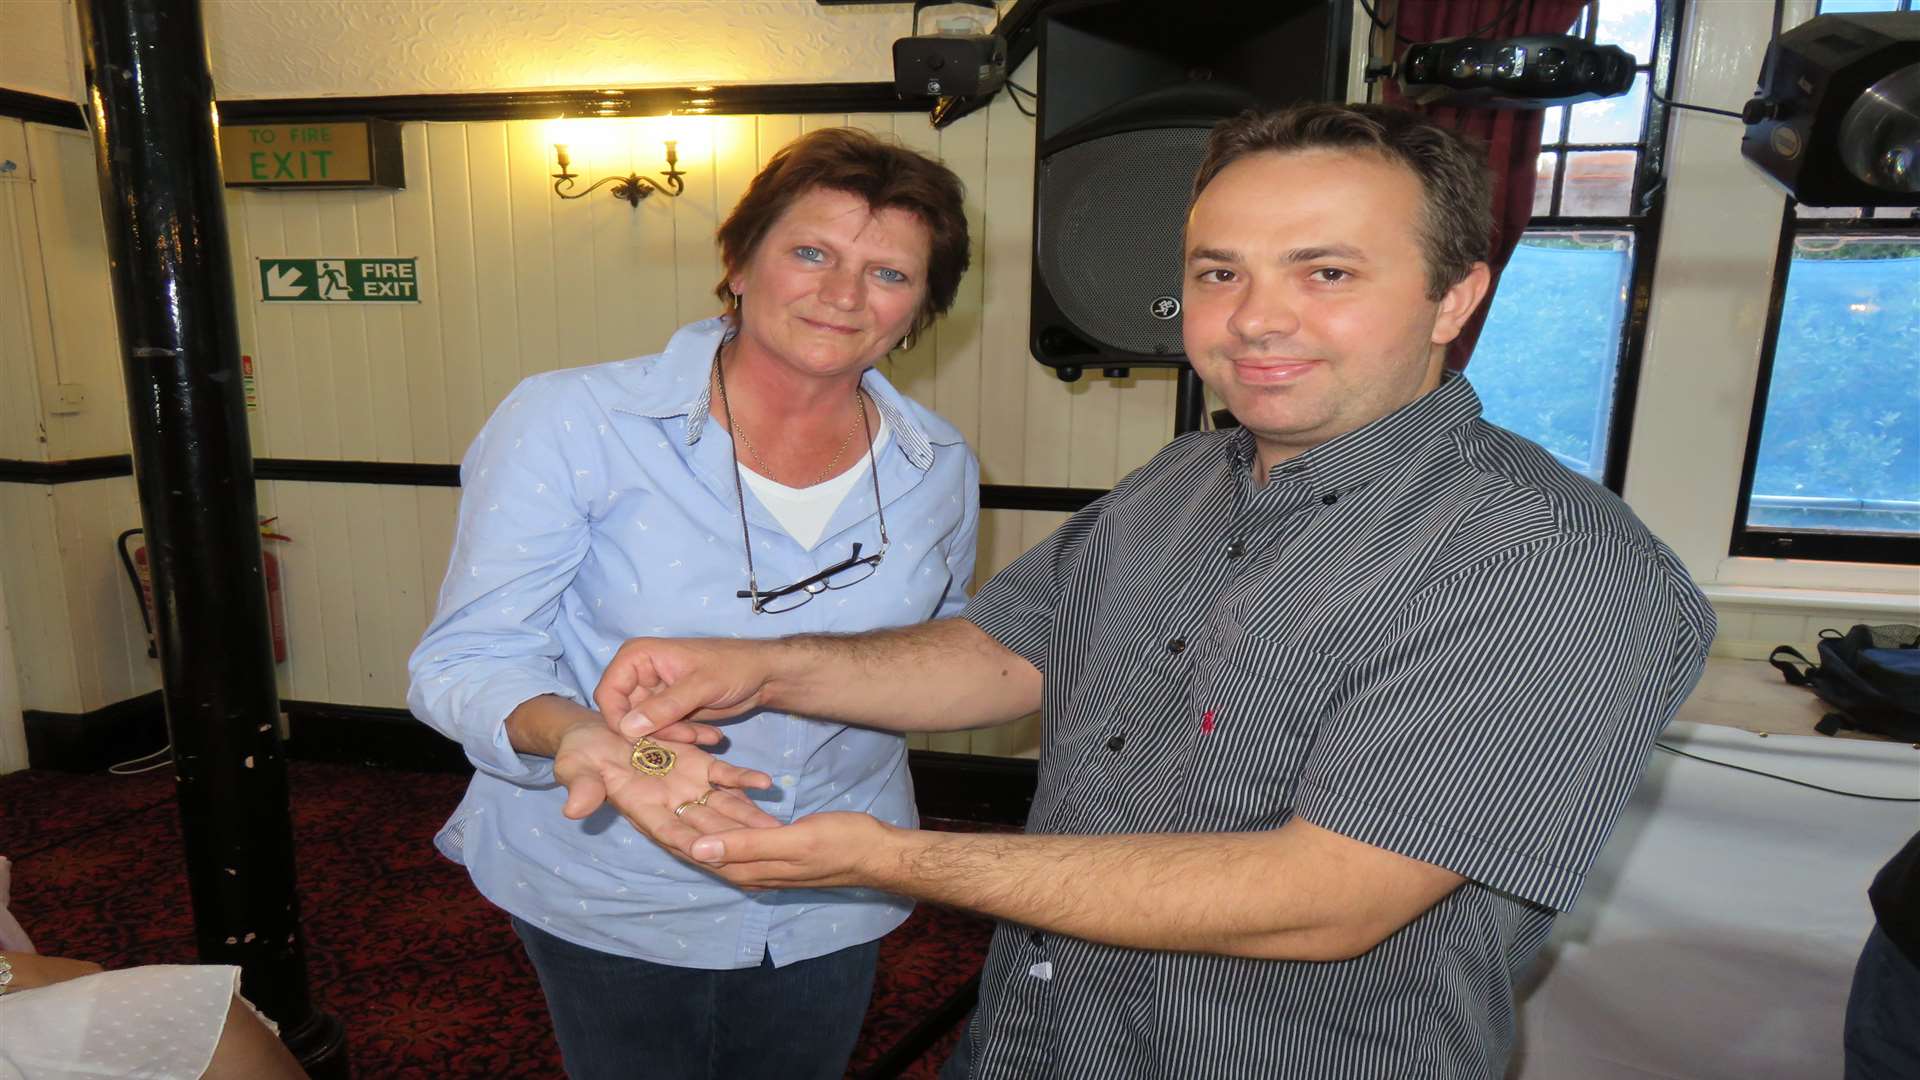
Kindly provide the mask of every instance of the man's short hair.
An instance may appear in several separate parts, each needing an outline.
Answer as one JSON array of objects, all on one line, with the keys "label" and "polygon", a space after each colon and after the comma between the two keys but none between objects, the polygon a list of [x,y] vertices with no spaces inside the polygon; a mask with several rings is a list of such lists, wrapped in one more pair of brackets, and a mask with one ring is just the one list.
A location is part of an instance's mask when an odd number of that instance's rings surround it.
[{"label": "man's short hair", "polygon": [[737,302],[730,289],[730,278],[749,264],[763,236],[792,203],[816,188],[841,191],[863,198],[874,213],[892,208],[913,214],[928,228],[930,243],[926,298],[915,317],[909,340],[950,309],[971,259],[962,180],[944,164],[888,138],[855,128],[826,128],[807,133],[777,151],[749,184],[748,189],[716,232],[725,274],[714,291],[731,310]]},{"label": "man's short hair", "polygon": [[1420,182],[1425,199],[1418,230],[1427,268],[1428,298],[1436,300],[1468,274],[1475,263],[1489,260],[1493,228],[1491,179],[1482,147],[1410,110],[1378,104],[1311,104],[1270,111],[1249,111],[1215,126],[1193,186],[1193,201],[1231,162],[1262,152],[1287,153],[1320,150],[1372,154],[1410,169]]}]

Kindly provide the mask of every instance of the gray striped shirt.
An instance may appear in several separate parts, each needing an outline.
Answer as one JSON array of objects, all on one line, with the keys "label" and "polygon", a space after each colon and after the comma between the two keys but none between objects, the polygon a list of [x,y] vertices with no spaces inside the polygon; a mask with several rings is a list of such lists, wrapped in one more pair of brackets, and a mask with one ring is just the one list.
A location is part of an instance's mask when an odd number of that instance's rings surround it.
[{"label": "gray striped shirt", "polygon": [[996,931],[967,1045],[974,1078],[1500,1077],[1515,1038],[1514,981],[1536,954],[1558,911],[1567,909],[1639,774],[1652,740],[1694,685],[1713,634],[1713,612],[1676,558],[1612,494],[1563,468],[1539,447],[1481,420],[1478,396],[1457,376],[1403,409],[1275,467],[1265,488],[1252,486],[1253,439],[1244,431],[1185,435],[986,584],[963,614],[1045,674],[1045,737],[1029,832],[1058,834],[1201,833],[1276,829],[1295,815],[1348,837],[1458,872],[1468,883],[1365,955],[1345,962],[1270,961],[1116,948],[1003,923]]}]

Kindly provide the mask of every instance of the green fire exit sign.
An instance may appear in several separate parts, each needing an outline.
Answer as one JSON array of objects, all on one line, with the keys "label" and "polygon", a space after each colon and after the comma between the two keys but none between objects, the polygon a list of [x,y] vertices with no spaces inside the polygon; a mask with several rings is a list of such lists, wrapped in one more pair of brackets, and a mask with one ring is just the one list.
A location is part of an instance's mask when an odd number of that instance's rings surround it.
[{"label": "green fire exit sign", "polygon": [[261,258],[259,262],[260,298],[268,302],[420,302],[417,258]]}]

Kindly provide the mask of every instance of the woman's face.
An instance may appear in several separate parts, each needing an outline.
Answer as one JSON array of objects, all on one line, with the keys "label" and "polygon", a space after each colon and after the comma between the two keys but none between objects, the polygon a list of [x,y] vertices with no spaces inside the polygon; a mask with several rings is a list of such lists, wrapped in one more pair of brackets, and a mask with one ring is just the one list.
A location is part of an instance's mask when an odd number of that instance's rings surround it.
[{"label": "woman's face", "polygon": [[746,266],[733,273],[730,286],[741,298],[742,336],[746,341],[792,367],[817,376],[857,374],[881,359],[908,333],[928,291],[926,277],[931,245],[930,232],[917,215],[897,209],[873,210],[859,195],[818,187],[797,198],[763,236]]}]

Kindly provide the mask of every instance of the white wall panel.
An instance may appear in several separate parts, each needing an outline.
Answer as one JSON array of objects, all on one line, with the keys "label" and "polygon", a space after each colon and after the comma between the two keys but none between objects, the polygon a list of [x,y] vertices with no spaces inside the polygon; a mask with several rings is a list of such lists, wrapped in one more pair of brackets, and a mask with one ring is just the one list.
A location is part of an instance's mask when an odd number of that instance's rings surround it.
[{"label": "white wall panel", "polygon": [[72,101],[80,98],[80,84],[75,59],[77,28],[72,0],[0,0],[0,87]]}]

